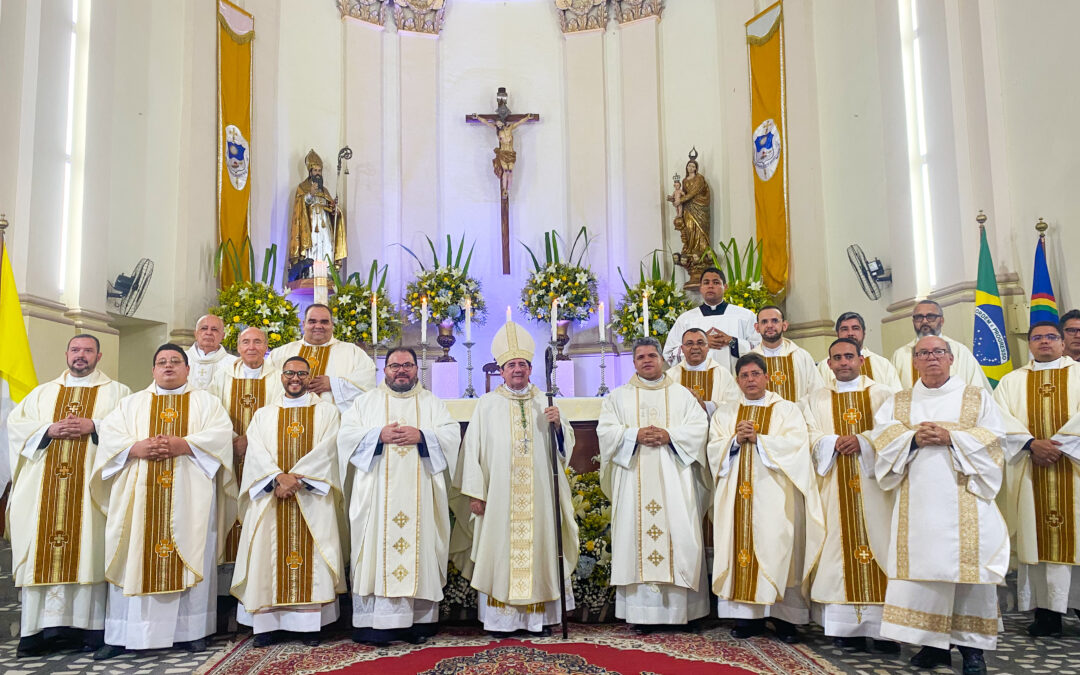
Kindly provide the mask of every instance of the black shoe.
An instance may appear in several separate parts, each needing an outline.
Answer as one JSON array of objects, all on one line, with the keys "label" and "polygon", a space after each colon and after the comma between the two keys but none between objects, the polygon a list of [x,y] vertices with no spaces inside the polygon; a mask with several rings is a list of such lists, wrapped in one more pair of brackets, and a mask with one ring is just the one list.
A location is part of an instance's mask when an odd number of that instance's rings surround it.
[{"label": "black shoe", "polygon": [[910,661],[911,665],[920,668],[934,668],[940,665],[951,666],[951,655],[950,650],[926,646],[913,656]]},{"label": "black shoe", "polygon": [[789,622],[773,618],[772,620],[777,638],[783,642],[789,644],[796,644],[801,642],[801,638],[795,625]]},{"label": "black shoe", "polygon": [[106,660],[122,654],[127,651],[124,647],[115,645],[105,644],[93,653],[93,660]]},{"label": "black shoe", "polygon": [[104,630],[86,630],[82,632],[82,641],[81,652],[93,652],[104,646]]},{"label": "black shoe", "polygon": [[735,619],[735,625],[730,634],[737,639],[745,639],[763,634],[765,631],[764,619]]},{"label": "black shoe", "polygon": [[20,637],[16,654],[17,658],[21,658],[39,656],[47,653],[48,649],[43,634],[39,632],[35,635]]},{"label": "black shoe", "polygon": [[301,639],[302,644],[309,647],[318,647],[321,643],[321,638],[317,635],[309,635]]},{"label": "black shoe", "polygon": [[962,671],[963,675],[986,675],[987,670],[982,649],[967,647],[958,647],[963,659]]},{"label": "black shoe", "polygon": [[206,651],[207,647],[207,642],[205,638],[200,638],[198,639],[186,642],[179,642],[174,644],[174,648],[184,651],[195,653]]},{"label": "black shoe", "polygon": [[534,632],[529,631],[531,635],[537,637],[551,637],[552,633],[552,628],[549,626],[543,626],[540,631]]},{"label": "black shoe", "polygon": [[866,651],[866,638],[859,636],[854,636],[850,637],[835,637],[833,643],[835,647],[851,651]]},{"label": "black shoe", "polygon": [[276,641],[276,636],[274,631],[259,633],[254,635],[254,646],[257,648],[265,648],[273,645]]},{"label": "black shoe", "polygon": [[1035,608],[1035,620],[1027,628],[1027,633],[1032,637],[1060,636],[1062,633],[1062,615],[1047,609]]},{"label": "black shoe", "polygon": [[385,647],[390,644],[390,640],[378,639],[371,638],[371,629],[355,628],[352,633],[352,639],[355,643],[368,645],[374,647]]},{"label": "black shoe", "polygon": [[896,641],[875,639],[873,642],[873,651],[884,654],[888,654],[895,655],[901,652],[901,644]]}]

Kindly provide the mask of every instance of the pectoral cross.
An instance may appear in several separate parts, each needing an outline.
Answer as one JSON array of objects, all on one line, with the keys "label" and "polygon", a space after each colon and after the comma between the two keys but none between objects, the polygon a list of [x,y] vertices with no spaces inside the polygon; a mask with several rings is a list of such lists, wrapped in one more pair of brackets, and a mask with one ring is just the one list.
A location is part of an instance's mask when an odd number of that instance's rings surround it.
[{"label": "pectoral cross", "polygon": [[466,123],[481,123],[496,130],[499,146],[494,150],[493,169],[500,182],[501,208],[501,228],[503,275],[510,275],[509,230],[509,193],[513,169],[516,161],[516,154],[513,144],[513,130],[527,122],[540,120],[539,114],[511,114],[506,104],[507,94],[505,87],[499,87],[496,98],[498,105],[495,114],[468,114],[465,118]]}]

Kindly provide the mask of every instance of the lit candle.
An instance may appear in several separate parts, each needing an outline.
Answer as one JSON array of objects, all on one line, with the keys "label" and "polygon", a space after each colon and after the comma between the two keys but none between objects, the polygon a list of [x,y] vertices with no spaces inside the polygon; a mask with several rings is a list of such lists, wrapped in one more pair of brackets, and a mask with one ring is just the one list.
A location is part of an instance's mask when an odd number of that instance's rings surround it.
[{"label": "lit candle", "polygon": [[558,305],[558,299],[554,298],[552,301],[551,316],[550,325],[551,323],[551,342],[557,342],[557,327]]},{"label": "lit candle", "polygon": [[377,296],[373,292],[371,302],[371,323],[372,345],[377,345],[378,341],[378,323]]},{"label": "lit candle", "polygon": [[506,313],[506,323],[510,323],[512,321],[511,306],[507,306]]},{"label": "lit candle", "polygon": [[605,306],[602,300],[599,304],[599,338],[601,342],[606,341],[606,333]]},{"label": "lit candle", "polygon": [[465,342],[472,342],[471,335],[472,307],[471,297],[467,297],[465,300]]},{"label": "lit candle", "polygon": [[422,297],[421,318],[421,344],[426,344],[427,338],[428,308],[427,297]]},{"label": "lit candle", "polygon": [[645,337],[649,337],[649,316],[648,297],[648,293],[646,290],[642,295],[642,317],[643,333]]}]

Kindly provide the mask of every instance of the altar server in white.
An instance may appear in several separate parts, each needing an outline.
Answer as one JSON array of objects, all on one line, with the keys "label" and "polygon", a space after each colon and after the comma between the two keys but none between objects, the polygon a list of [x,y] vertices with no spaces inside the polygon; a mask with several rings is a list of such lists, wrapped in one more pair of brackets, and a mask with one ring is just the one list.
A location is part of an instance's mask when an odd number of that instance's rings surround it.
[{"label": "altar server in white", "polygon": [[982,650],[995,648],[1000,625],[996,590],[1008,569],[1010,548],[1007,527],[995,501],[1002,484],[1004,427],[999,411],[989,392],[950,375],[953,356],[946,340],[930,335],[916,342],[914,354],[920,379],[911,390],[901,391],[879,408],[871,436],[877,454],[876,475],[883,489],[897,491],[890,532],[891,537],[886,570],[888,579],[881,631],[881,637],[924,646],[911,660],[914,666],[927,668],[950,664],[950,646],[957,645],[963,656],[965,673],[986,673]]},{"label": "altar server in white", "polygon": [[301,356],[285,360],[280,378],[285,393],[257,411],[247,429],[248,444],[243,479],[240,486],[239,503],[243,523],[231,591],[241,603],[237,609],[237,622],[252,627],[257,648],[271,645],[286,633],[299,633],[305,646],[319,645],[321,628],[339,618],[338,594],[345,591],[337,502],[341,500],[336,447],[339,417],[335,406],[306,391],[311,367]]},{"label": "altar server in white", "polygon": [[375,364],[365,351],[353,344],[342,342],[333,337],[333,320],[330,308],[321,304],[312,304],[305,309],[303,338],[274,349],[268,359],[275,368],[280,369],[285,360],[293,356],[301,356],[311,364],[311,379],[309,383],[309,391],[318,395],[324,400],[335,404],[342,413],[348,409],[354,399],[364,392],[372,390],[375,386]]},{"label": "altar server in white", "polygon": [[616,617],[636,626],[685,624],[709,613],[708,585],[701,526],[708,499],[705,447],[708,431],[708,416],[692,393],[663,372],[659,341],[649,337],[635,340],[632,353],[636,374],[604,399],[597,430],[599,440],[601,487],[611,500],[613,517],[611,527],[612,559],[611,582],[616,588]]},{"label": "altar server in white", "polygon": [[99,426],[100,446],[94,463],[91,490],[96,503],[107,513],[104,547],[109,594],[105,625],[105,645],[94,654],[96,659],[109,658],[127,649],[151,649],[177,646],[193,651],[203,651],[216,623],[216,566],[227,526],[233,522],[236,485],[232,471],[232,425],[220,401],[207,391],[189,389],[187,356],[179,346],[168,344],[159,347],[153,358],[153,384],[123,399]]},{"label": "altar server in white", "polygon": [[579,544],[568,480],[563,469],[557,473],[564,561],[564,578],[559,580],[554,513],[550,424],[554,424],[561,441],[556,443],[560,468],[565,468],[574,445],[573,427],[562,417],[557,406],[548,406],[545,394],[530,383],[535,343],[524,328],[508,321],[494,337],[491,350],[505,383],[479,399],[463,440],[461,492],[469,498],[474,521],[471,584],[478,592],[478,615],[486,630],[497,632],[550,632],[549,625],[561,622],[559,584],[565,588],[568,611],[575,606],[569,578],[577,564]]},{"label": "altar server in white", "polygon": [[100,422],[131,390],[96,369],[101,357],[98,339],[83,333],[70,339],[66,351],[67,370],[55,379],[35,388],[10,412],[7,422],[12,480],[7,519],[11,541],[14,585],[20,589],[21,614],[18,656],[34,656],[73,646],[94,649],[102,647],[107,589],[102,541],[105,533],[105,518],[90,499],[89,482],[98,447]]},{"label": "altar server in white", "polygon": [[1028,332],[1028,344],[1033,360],[1002,378],[994,393],[994,398],[1006,414],[1006,478],[1003,510],[1011,531],[1016,537],[1017,557],[1019,562],[1017,584],[1018,608],[1022,611],[1035,610],[1035,621],[1026,629],[1034,638],[1062,634],[1062,614],[1080,609],[1080,557],[1076,543],[1080,528],[1080,470],[1076,467],[1080,459],[1080,364],[1064,356],[1063,332],[1057,323],[1043,322],[1032,325]]},{"label": "altar server in white", "polygon": [[675,364],[681,357],[681,340],[685,331],[691,328],[699,328],[705,331],[708,340],[709,356],[714,362],[731,371],[738,357],[748,352],[760,342],[760,336],[754,329],[755,317],[754,313],[740,306],[725,302],[726,280],[723,272],[714,266],[704,269],[701,277],[700,290],[703,301],[701,305],[680,315],[670,330],[665,342],[663,355],[669,364]]},{"label": "altar server in white", "polygon": [[461,436],[460,425],[451,415],[443,402],[419,384],[416,353],[410,348],[398,347],[388,352],[382,385],[358,398],[343,417],[338,441],[341,475],[347,477],[349,497],[348,513],[351,535],[351,566],[354,641],[382,645],[397,640],[421,643],[436,632],[443,587],[446,583],[450,533],[449,498],[450,472],[456,467]]},{"label": "altar server in white", "polygon": [[221,368],[226,368],[234,363],[238,357],[228,352],[221,344],[224,334],[224,325],[221,318],[211,313],[198,318],[195,329],[195,342],[186,351],[190,367],[189,386],[193,389],[207,390],[211,387],[215,373]]}]

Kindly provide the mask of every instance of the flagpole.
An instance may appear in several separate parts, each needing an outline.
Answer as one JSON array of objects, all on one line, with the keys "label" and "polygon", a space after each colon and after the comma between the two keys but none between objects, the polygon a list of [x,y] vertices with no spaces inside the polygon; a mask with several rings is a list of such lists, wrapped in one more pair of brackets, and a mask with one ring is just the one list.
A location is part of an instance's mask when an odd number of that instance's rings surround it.
[{"label": "flagpole", "polygon": [[[3,493],[0,497],[0,536],[7,536],[7,505],[11,487],[10,484],[4,488]],[[5,254],[5,240],[6,230],[9,224],[4,213],[0,212],[0,261],[2,261]],[[3,282],[3,275],[0,273],[0,286]],[[5,447],[0,449],[6,452],[9,449]],[[0,419],[0,423],[6,422],[6,420]]]}]

